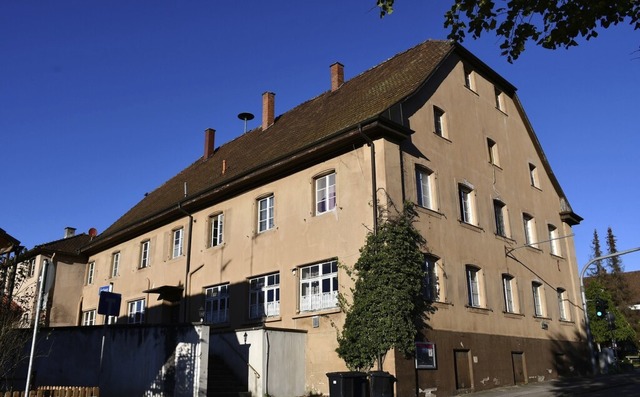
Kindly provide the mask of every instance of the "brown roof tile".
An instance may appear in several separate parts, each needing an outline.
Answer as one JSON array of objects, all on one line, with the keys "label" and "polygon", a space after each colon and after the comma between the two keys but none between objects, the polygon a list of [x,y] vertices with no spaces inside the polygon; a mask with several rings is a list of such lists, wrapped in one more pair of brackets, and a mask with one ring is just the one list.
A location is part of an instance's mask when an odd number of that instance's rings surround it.
[{"label": "brown roof tile", "polygon": [[[215,186],[230,182],[255,169],[298,152],[340,131],[377,116],[414,92],[425,82],[438,66],[457,46],[448,41],[426,41],[409,50],[403,52],[344,83],[338,90],[326,92],[277,117],[274,124],[265,130],[257,128],[217,148],[211,158],[198,160],[152,192],[98,236],[97,242],[123,230],[134,226],[171,208],[175,208],[184,197],[184,182],[188,184],[189,195],[193,195]],[[226,161],[226,172],[222,174],[222,160]]]}]

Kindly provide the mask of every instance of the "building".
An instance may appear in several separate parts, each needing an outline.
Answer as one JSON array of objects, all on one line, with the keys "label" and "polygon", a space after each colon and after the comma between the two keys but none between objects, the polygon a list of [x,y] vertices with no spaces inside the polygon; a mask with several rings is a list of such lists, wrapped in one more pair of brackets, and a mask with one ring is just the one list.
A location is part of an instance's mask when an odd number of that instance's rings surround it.
[{"label": "building", "polygon": [[[276,117],[274,93],[263,93],[262,125],[217,148],[213,128],[205,131],[203,156],[147,196],[81,250],[88,257],[78,321],[90,325],[105,322],[162,324],[204,321],[214,336],[229,337],[248,351],[249,384],[258,383],[253,392],[279,395],[274,383],[281,380],[264,374],[291,361],[304,379],[303,392],[329,390],[326,373],[347,369],[335,353],[337,332],[345,318],[337,306],[337,293],[348,292],[353,283],[340,265],[353,266],[374,220],[374,202],[385,206],[411,199],[419,206],[418,228],[426,239],[425,268],[430,286],[428,296],[437,308],[419,346],[419,360],[388,354],[383,368],[397,377],[397,395],[414,395],[420,390],[436,390],[441,395],[551,378],[583,368],[577,359],[585,350],[584,317],[581,311],[579,283],[571,228],[580,222],[554,175],[517,96],[516,88],[461,46],[447,41],[426,41],[347,81],[341,63],[330,65],[331,89]],[[119,318],[96,316],[100,288],[122,294]],[[269,347],[271,331],[282,339],[305,337],[298,356],[283,356]]]},{"label": "building", "polygon": [[64,237],[58,240],[38,245],[25,253],[19,266],[19,271],[13,291],[16,301],[20,303],[23,308],[23,323],[26,327],[33,323],[33,317],[36,311],[35,304],[38,293],[38,283],[45,261],[50,264],[47,269],[46,280],[47,289],[42,309],[42,325],[54,327],[80,325],[78,319],[83,300],[81,287],[84,281],[87,261],[86,257],[80,253],[80,248],[90,242],[96,234],[94,228],[88,233],[75,234],[75,228],[67,227],[64,232]]}]

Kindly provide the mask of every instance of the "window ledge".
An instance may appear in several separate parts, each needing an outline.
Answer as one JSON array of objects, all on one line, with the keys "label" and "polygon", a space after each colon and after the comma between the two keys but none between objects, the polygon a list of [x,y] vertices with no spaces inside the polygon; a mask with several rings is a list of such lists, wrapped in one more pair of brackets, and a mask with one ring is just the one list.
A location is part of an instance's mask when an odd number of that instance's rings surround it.
[{"label": "window ledge", "polygon": [[501,113],[506,116],[508,116],[508,114],[503,110],[497,107],[494,108],[499,111]]},{"label": "window ledge", "polygon": [[462,85],[470,92],[476,95],[477,96],[479,96],[478,92],[472,88],[468,86],[465,84]]},{"label": "window ledge", "polygon": [[431,209],[427,207],[419,206],[421,205],[416,204],[416,209],[429,215],[440,219],[444,217],[444,214],[436,210]]},{"label": "window ledge", "polygon": [[465,308],[470,312],[474,313],[487,315],[494,311],[490,308],[478,307],[466,305],[465,304]]},{"label": "window ledge", "polygon": [[431,305],[439,309],[449,309],[450,306],[454,306],[453,303],[445,301],[433,301],[435,302],[430,302],[430,306]]},{"label": "window ledge", "polygon": [[499,165],[491,162],[487,162],[496,169],[500,171],[503,171],[503,168]]},{"label": "window ledge", "polygon": [[530,185],[531,187],[532,188],[538,191],[542,192],[542,189],[539,187],[535,185]]},{"label": "window ledge", "polygon": [[503,311],[504,316],[508,318],[517,319],[521,319],[525,318],[525,315],[522,313],[513,312],[509,312]]},{"label": "window ledge", "polygon": [[515,240],[509,237],[500,235],[494,233],[495,238],[503,241],[509,243],[515,244],[516,242]]},{"label": "window ledge", "polygon": [[541,321],[545,320],[550,321],[552,320],[552,318],[543,316],[539,316],[535,315],[532,317],[536,320],[540,320]]},{"label": "window ledge", "polygon": [[575,322],[571,320],[564,319],[560,319],[559,321],[561,325],[568,326],[575,326]]},{"label": "window ledge", "polygon": [[557,254],[551,253],[550,252],[550,256],[556,259],[559,259],[564,260],[565,258]]},{"label": "window ledge", "polygon": [[341,312],[340,308],[336,307],[337,308],[326,309],[315,311],[308,311],[300,312],[296,315],[291,318],[295,319],[305,318],[309,317],[325,315],[339,313]]},{"label": "window ledge", "polygon": [[[539,248],[532,245],[526,245],[525,247],[533,252],[542,253],[543,251]],[[540,244],[538,243],[533,243],[536,244]]]},{"label": "window ledge", "polygon": [[465,222],[465,221],[459,219],[458,222],[459,220],[460,225],[468,229],[479,233],[484,231],[484,229],[479,226]]},{"label": "window ledge", "polygon": [[433,132],[434,135],[448,143],[452,143],[452,142],[449,138],[438,134],[434,131]]}]

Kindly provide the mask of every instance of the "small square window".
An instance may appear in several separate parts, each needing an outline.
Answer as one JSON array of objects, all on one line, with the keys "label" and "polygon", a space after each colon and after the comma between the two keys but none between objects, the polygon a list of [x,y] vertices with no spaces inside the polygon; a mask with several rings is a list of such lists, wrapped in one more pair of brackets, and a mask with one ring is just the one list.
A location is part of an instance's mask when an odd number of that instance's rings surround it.
[{"label": "small square window", "polygon": [[529,164],[529,174],[531,186],[539,188],[539,183],[538,174],[536,166],[530,163]]},{"label": "small square window", "polygon": [[489,163],[498,166],[500,166],[498,149],[496,142],[489,138],[487,138],[487,146],[489,161]]},{"label": "small square window", "polygon": [[136,300],[128,303],[128,324],[140,324],[144,323],[145,303],[145,299],[139,299],[141,300]]},{"label": "small square window", "polygon": [[85,326],[91,326],[95,325],[96,315],[96,310],[91,310],[83,312],[83,316],[82,325]]},{"label": "small square window", "polygon": [[495,100],[495,104],[496,108],[504,112],[505,111],[504,106],[504,101],[503,96],[504,94],[499,89],[495,88],[494,90]]},{"label": "small square window", "polygon": [[535,219],[530,215],[525,213],[523,216],[523,221],[525,240],[525,244],[534,248],[538,248],[536,231],[535,223]]},{"label": "small square window", "polygon": [[473,70],[469,67],[465,65],[464,70],[465,83],[465,87],[475,92],[475,86],[473,77]]}]

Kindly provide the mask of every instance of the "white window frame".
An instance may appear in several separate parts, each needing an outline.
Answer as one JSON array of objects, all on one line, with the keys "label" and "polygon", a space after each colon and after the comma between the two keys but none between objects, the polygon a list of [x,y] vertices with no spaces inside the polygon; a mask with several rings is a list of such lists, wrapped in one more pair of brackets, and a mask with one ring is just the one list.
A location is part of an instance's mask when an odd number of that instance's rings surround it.
[{"label": "white window frame", "polygon": [[425,254],[424,267],[424,287],[423,296],[426,301],[435,302],[442,302],[441,291],[438,268],[438,264],[439,258],[429,254]]},{"label": "white window frame", "polygon": [[274,196],[272,193],[271,195],[261,198],[257,200],[257,225],[258,233],[262,233],[271,229],[275,226],[274,219]]},{"label": "white window frame", "polygon": [[150,240],[146,240],[142,242],[141,241],[140,250],[140,262],[139,267],[140,269],[149,267],[150,263]]},{"label": "white window frame", "polygon": [[299,268],[300,276],[299,292],[300,302],[300,311],[302,312],[329,309],[337,307],[338,303],[338,269],[337,260],[332,260],[305,266]]},{"label": "white window frame", "polygon": [[474,92],[476,92],[475,88],[473,72],[473,69],[465,65],[464,68],[465,87]]},{"label": "white window frame", "polygon": [[535,218],[531,215],[527,213],[523,213],[522,220],[523,218],[523,227],[525,239],[525,245],[535,248],[538,248],[538,243],[537,238]]},{"label": "white window frame", "polygon": [[95,325],[96,317],[96,310],[94,309],[94,310],[83,311],[83,316],[82,325],[85,326],[93,326]]},{"label": "white window frame", "polygon": [[249,318],[254,319],[258,318],[280,316],[280,274],[277,272],[249,279],[250,294],[249,301]]},{"label": "white window frame", "polygon": [[336,172],[330,172],[332,173],[315,178],[315,211],[316,215],[319,215],[336,210],[337,205],[336,182]]},{"label": "white window frame", "polygon": [[468,298],[467,303],[469,307],[473,307],[477,308],[482,307],[481,285],[480,280],[480,275],[481,269],[471,265],[467,265],[465,270],[467,287]]},{"label": "white window frame", "polygon": [[474,191],[473,187],[467,185],[461,182],[458,186],[459,204],[460,218],[461,222],[473,225],[477,225],[477,221],[475,212]]},{"label": "white window frame", "polygon": [[542,283],[534,281],[532,284],[532,293],[534,308],[534,317],[545,317],[544,294],[544,289]]},{"label": "white window frame", "polygon": [[503,112],[505,111],[504,106],[504,100],[503,93],[501,90],[496,87],[494,87],[495,105],[497,109]]},{"label": "white window frame", "polygon": [[570,321],[568,303],[566,290],[562,288],[557,288],[557,295],[559,311],[559,319],[562,321]]},{"label": "white window frame", "polygon": [[224,236],[224,213],[220,212],[222,213],[215,214],[210,217],[210,233],[209,246],[213,247],[222,245],[224,241],[223,234]]},{"label": "white window frame", "polygon": [[33,258],[27,261],[27,276],[28,278],[32,278],[35,274],[36,264],[36,260],[37,259]]},{"label": "white window frame", "polygon": [[146,306],[145,299],[137,299],[139,300],[130,301],[127,306],[128,308],[127,314],[128,318],[128,324],[143,324],[145,320],[145,310]]},{"label": "white window frame", "polygon": [[415,171],[416,179],[417,202],[419,206],[435,211],[436,210],[435,189],[435,173],[428,169],[421,167],[416,167]]},{"label": "white window frame", "polygon": [[517,305],[516,299],[517,293],[514,294],[514,291],[517,292],[517,287],[515,279],[512,275],[506,274],[502,274],[503,299],[504,297],[505,311],[507,313],[517,313]]},{"label": "white window frame", "polygon": [[530,163],[528,164],[529,170],[529,174],[530,182],[531,186],[538,188],[539,188],[539,183],[538,172],[537,168],[534,164]]},{"label": "white window frame", "polygon": [[183,254],[184,227],[179,228],[172,231],[172,258],[176,258],[182,256]]},{"label": "white window frame", "polygon": [[225,323],[228,321],[229,309],[229,283],[213,286],[205,288],[205,313],[204,322],[210,324],[216,324]]},{"label": "white window frame", "polygon": [[111,269],[111,278],[116,277],[119,275],[119,271],[120,257],[121,255],[119,251],[112,254]]},{"label": "white window frame", "polygon": [[442,109],[436,106],[433,106],[434,124],[434,133],[438,136],[445,138],[448,138],[447,126],[446,117],[446,112]]},{"label": "white window frame", "polygon": [[489,163],[496,166],[500,167],[500,163],[498,146],[496,142],[492,139],[491,138],[487,138],[487,147],[489,159]]},{"label": "white window frame", "polygon": [[94,283],[95,275],[95,261],[91,261],[88,265],[87,270],[87,280],[86,278],[87,285],[91,285]]},{"label": "white window frame", "polygon": [[548,230],[550,249],[550,254],[560,257],[562,256],[559,241],[559,233],[557,228],[553,224],[548,224]]}]

